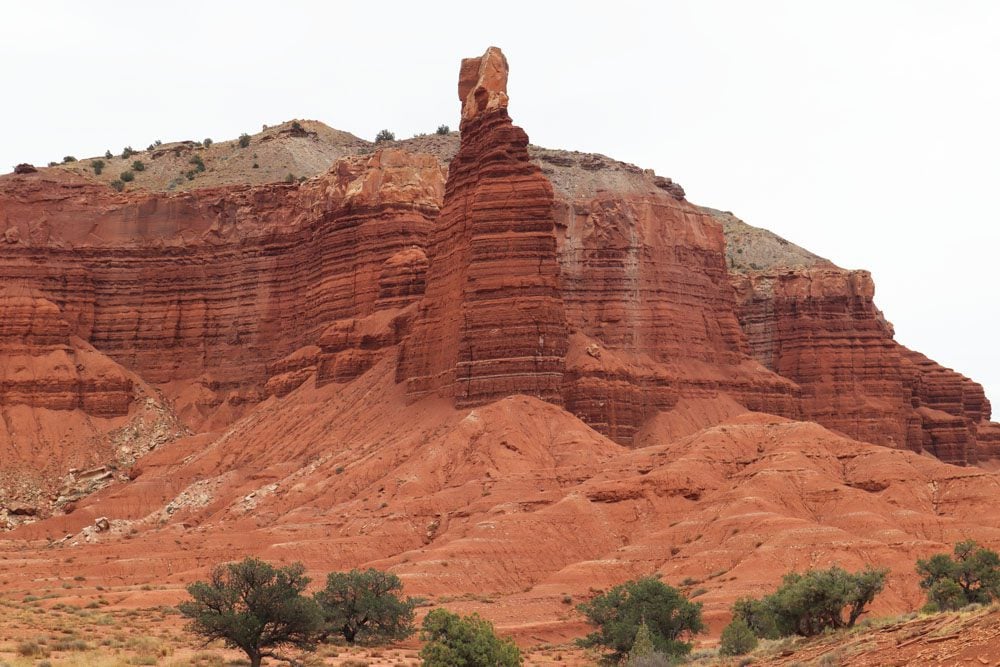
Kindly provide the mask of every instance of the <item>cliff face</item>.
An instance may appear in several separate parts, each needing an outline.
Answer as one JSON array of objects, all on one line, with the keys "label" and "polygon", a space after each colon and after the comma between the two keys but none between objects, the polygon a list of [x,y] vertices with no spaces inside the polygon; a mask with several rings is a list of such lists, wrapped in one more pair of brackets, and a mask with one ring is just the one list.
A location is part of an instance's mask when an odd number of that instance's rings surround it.
[{"label": "cliff face", "polygon": [[437,212],[445,179],[436,159],[392,150],[340,160],[326,175],[299,186],[278,185],[208,190],[174,196],[147,194],[125,196],[62,174],[54,178],[39,174],[7,181],[0,192],[3,223],[20,240],[3,246],[0,280],[37,289],[61,307],[73,332],[154,384],[205,377],[208,383],[225,390],[262,384],[267,378],[267,364],[316,339],[333,321],[370,315],[377,309],[403,306],[419,294],[424,269],[418,256]]},{"label": "cliff face", "polygon": [[977,431],[988,424],[991,409],[980,385],[894,342],[892,328],[874,304],[874,285],[867,271],[846,271],[832,266],[732,276],[739,300],[738,314],[752,355],[765,366],[800,385],[800,418],[815,421],[860,440],[916,451],[928,451],[944,461],[963,465],[994,456],[988,445],[981,453],[977,445]]},{"label": "cliff face", "polygon": [[[859,440],[934,454],[945,461],[967,464],[995,458],[1000,447],[1000,428],[989,423],[990,407],[979,385],[899,345],[873,301],[874,288],[868,273],[848,271],[726,213],[692,205],[672,180],[601,156],[529,148],[527,136],[507,115],[507,59],[493,47],[481,57],[464,60],[459,75],[462,133],[397,142],[434,151],[433,155],[392,148],[341,158],[326,172],[301,184],[217,187],[178,194],[143,192],[118,193],[65,169],[28,171],[0,178],[0,281],[22,291],[5,293],[0,331],[9,362],[0,369],[2,402],[107,418],[134,418],[138,385],[151,382],[169,398],[173,412],[195,431],[209,431],[232,423],[270,395],[285,396],[305,382],[346,384],[385,360],[412,403],[436,395],[459,407],[482,405],[513,394],[527,394],[562,407],[620,444],[648,444],[676,433],[676,424],[710,424],[740,408],[815,421]],[[45,429],[34,429],[19,451],[45,451],[33,445]]]},{"label": "cliff face", "polygon": [[507,115],[507,62],[500,50],[492,47],[481,57],[462,61],[458,96],[462,100],[461,147],[450,165],[443,207],[428,253],[430,260],[426,288],[412,336],[405,342],[400,359],[399,379],[406,381],[408,393],[416,398],[433,391],[455,398],[458,405],[479,404],[515,393],[527,393],[558,403],[568,336],[559,290],[552,187],[527,155],[527,136]]}]

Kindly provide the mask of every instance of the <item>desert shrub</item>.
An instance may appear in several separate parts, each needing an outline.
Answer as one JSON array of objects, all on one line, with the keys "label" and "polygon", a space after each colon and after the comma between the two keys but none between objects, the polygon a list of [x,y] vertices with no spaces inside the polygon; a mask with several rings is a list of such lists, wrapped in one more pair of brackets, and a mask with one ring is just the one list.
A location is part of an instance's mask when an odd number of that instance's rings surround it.
[{"label": "desert shrub", "polygon": [[154,148],[155,148],[153,144],[151,144],[147,146],[147,152],[150,151],[154,150]]},{"label": "desert shrub", "polygon": [[47,163],[48,168],[49,167],[54,167],[58,165],[59,163],[55,161],[51,161]]},{"label": "desert shrub", "polygon": [[253,170],[254,169],[258,169],[259,168],[259,164],[256,162],[255,161],[252,165]]},{"label": "desert shrub", "polygon": [[348,643],[377,644],[407,638],[415,631],[414,614],[417,598],[401,598],[402,584],[397,575],[373,569],[348,571],[328,574],[326,587],[314,595],[324,613],[325,633],[341,635]]},{"label": "desert shrub", "polygon": [[836,565],[826,570],[809,570],[802,574],[793,572],[785,575],[781,586],[772,594],[762,599],[740,598],[733,606],[734,617],[743,620],[757,637],[772,638],[791,635],[813,636],[829,629],[852,627],[884,586],[888,569],[868,569],[851,574]]},{"label": "desert shrub", "polygon": [[719,653],[725,656],[736,656],[745,654],[756,648],[758,640],[748,624],[742,618],[735,618],[723,630],[721,634]]},{"label": "desert shrub", "polygon": [[249,146],[251,141],[250,135],[244,133],[239,136],[238,142],[239,148],[245,148]]},{"label": "desert shrub", "polygon": [[627,656],[643,623],[647,624],[654,650],[669,656],[684,656],[691,650],[691,643],[682,641],[683,637],[704,631],[701,615],[701,605],[687,600],[681,592],[651,576],[621,584],[577,607],[598,630],[579,641],[582,646],[603,646],[613,651],[612,660],[620,661]]},{"label": "desert shrub", "polygon": [[295,178],[293,174],[290,173],[285,177],[284,182],[289,184],[294,183],[296,179]]},{"label": "desert shrub", "polygon": [[642,622],[637,632],[628,656],[626,667],[666,667],[676,662],[673,658],[657,651],[653,643],[651,631],[646,623]]},{"label": "desert shrub", "polygon": [[120,180],[124,182],[130,182],[134,180],[134,173],[131,171],[125,171],[120,174]]},{"label": "desert shrub", "polygon": [[678,663],[677,659],[662,653],[654,651],[650,654],[634,658],[630,658],[626,664],[627,667],[672,667]]},{"label": "desert shrub", "polygon": [[[298,121],[293,121],[291,125],[291,129],[295,132],[299,132],[303,131],[303,129],[301,125]],[[265,128],[266,130],[266,125]]]},{"label": "desert shrub", "polygon": [[96,175],[100,175],[102,172],[105,165],[105,161],[100,159],[96,159],[91,161],[91,165]]},{"label": "desert shrub", "polygon": [[379,131],[375,138],[375,143],[379,143],[385,141],[395,141],[395,134],[388,129],[384,129]]},{"label": "desert shrub", "polygon": [[273,648],[288,646],[309,650],[313,648],[322,626],[322,611],[314,600],[302,594],[309,582],[300,563],[278,568],[255,558],[248,558],[241,562],[218,566],[214,569],[208,582],[196,582],[187,588],[192,600],[177,605],[180,613],[192,620],[187,628],[209,641],[219,639],[229,646],[246,652],[252,667],[259,667],[263,657],[274,657]]},{"label": "desert shrub", "polygon": [[159,139],[158,139],[153,142],[154,147],[159,147],[161,146],[163,142]]},{"label": "desert shrub", "polygon": [[138,160],[133,162],[132,167],[133,171],[144,171],[145,167],[144,163],[140,160]]},{"label": "desert shrub", "polygon": [[26,640],[18,643],[17,646],[17,654],[23,657],[48,657],[50,651],[38,641],[32,640]]},{"label": "desert shrub", "polygon": [[125,185],[123,181],[119,179],[114,179],[110,184],[111,187],[117,191],[121,192],[124,188]]},{"label": "desert shrub", "polygon": [[126,146],[123,150],[121,157],[123,159],[127,159],[137,152],[130,146]]},{"label": "desert shrub", "polygon": [[204,172],[206,169],[205,165],[201,156],[196,154],[189,161],[189,163],[195,165],[195,170],[198,172]]},{"label": "desert shrub", "polygon": [[967,540],[956,544],[953,550],[954,558],[944,553],[936,554],[925,560],[917,560],[916,571],[923,577],[919,585],[927,591],[928,602],[940,610],[954,610],[973,603],[987,603],[1000,597],[1000,555],[993,551],[979,546],[975,541]]},{"label": "desert shrub", "polygon": [[68,155],[64,157],[62,162],[65,164],[65,163],[69,163],[76,162],[77,160],[74,156]]},{"label": "desert shrub", "polygon": [[441,135],[446,135],[450,133],[450,129],[448,125],[441,124],[443,125],[438,126],[437,131],[436,129],[436,134]]},{"label": "desert shrub", "polygon": [[105,159],[112,159],[113,157],[113,155],[110,150],[106,150],[105,155],[104,154]]},{"label": "desert shrub", "polygon": [[421,639],[426,642],[420,653],[424,667],[478,667],[488,665],[492,667],[515,667],[522,664],[522,658],[519,650],[512,640],[498,637],[491,623],[475,614],[463,617],[443,609],[434,609],[426,616],[422,624]]},{"label": "desert shrub", "polygon": [[206,148],[210,147],[213,143],[213,140],[210,138],[205,138],[202,143],[202,145]]}]

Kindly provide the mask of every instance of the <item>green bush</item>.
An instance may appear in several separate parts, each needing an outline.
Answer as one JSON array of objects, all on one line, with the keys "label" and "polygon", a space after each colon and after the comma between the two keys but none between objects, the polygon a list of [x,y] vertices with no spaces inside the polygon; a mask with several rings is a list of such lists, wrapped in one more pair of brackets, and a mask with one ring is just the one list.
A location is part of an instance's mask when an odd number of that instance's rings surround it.
[{"label": "green bush", "polygon": [[132,171],[125,171],[120,174],[120,180],[124,182],[130,182],[134,180],[134,175]]},{"label": "green bush", "polygon": [[50,161],[47,165],[49,167],[53,167],[58,165],[59,163],[54,161]]},{"label": "green bush", "polygon": [[384,129],[379,131],[375,138],[375,143],[380,143],[384,141],[395,141],[395,134],[388,129]]},{"label": "green bush", "polygon": [[[302,126],[301,125],[298,121],[293,121],[291,125],[291,128],[293,132],[302,132],[303,130]],[[265,128],[266,130],[266,125]]]},{"label": "green bush", "polygon": [[802,574],[793,572],[785,575],[781,586],[772,594],[761,600],[739,598],[733,606],[734,617],[744,621],[757,637],[772,638],[791,635],[813,636],[826,630],[853,627],[875,597],[884,587],[887,569],[870,569],[851,574],[836,565],[827,570],[809,570]]},{"label": "green bush", "polygon": [[187,589],[192,599],[177,606],[181,614],[191,619],[188,629],[210,641],[221,640],[229,647],[241,649],[249,658],[251,667],[260,667],[263,657],[273,656],[271,649],[284,645],[311,651],[322,626],[322,613],[317,602],[302,594],[309,582],[300,563],[278,568],[254,558],[248,558],[241,562],[218,566],[213,570],[210,581],[191,584]]},{"label": "green bush", "polygon": [[110,186],[117,191],[122,192],[125,186],[123,181],[119,179],[114,179],[116,180],[111,181]]},{"label": "green bush", "polygon": [[68,155],[63,158],[63,162],[64,164],[69,163],[76,162],[77,160],[74,156]]},{"label": "green bush", "polygon": [[682,637],[702,632],[705,628],[701,618],[701,605],[687,600],[681,592],[651,576],[623,583],[577,607],[598,630],[579,641],[582,646],[603,646],[613,651],[612,660],[620,661],[626,657],[643,622],[648,625],[655,650],[669,656],[684,656],[691,650],[691,643],[682,641]]},{"label": "green bush", "polygon": [[397,575],[373,569],[361,570],[354,569],[349,572],[333,572],[328,575],[326,587],[313,596],[323,611],[326,635],[340,634],[348,643],[378,644],[407,638],[415,632],[414,619],[414,609],[419,601],[415,598],[401,598],[402,584]]},{"label": "green bush", "polygon": [[133,162],[132,167],[133,171],[144,171],[145,167],[144,163],[142,161],[138,160]]},{"label": "green bush", "polygon": [[249,146],[251,142],[251,138],[249,134],[244,133],[239,136],[238,142],[239,148],[245,148]]},{"label": "green bush", "polygon": [[206,169],[205,165],[201,156],[196,154],[189,161],[189,163],[195,165],[195,170],[198,172],[204,172]]},{"label": "green bush", "polygon": [[941,610],[954,610],[973,603],[985,604],[1000,597],[1000,555],[993,551],[979,546],[974,540],[958,542],[953,549],[954,559],[945,553],[935,554],[929,559],[917,561],[916,570],[923,577],[919,585],[927,591],[928,601]]},{"label": "green bush", "polygon": [[123,150],[121,157],[123,159],[127,159],[137,152],[130,146],[126,146]]},{"label": "green bush", "polygon": [[91,161],[91,165],[96,175],[100,175],[102,172],[105,165],[105,161],[100,159],[96,159]]},{"label": "green bush", "polygon": [[113,155],[110,150],[106,150],[105,156],[104,154],[105,159],[112,159],[113,157]]},{"label": "green bush", "polygon": [[447,135],[450,133],[450,129],[448,125],[441,124],[443,125],[438,126],[437,131],[436,129],[436,134],[441,135]]},{"label": "green bush", "polygon": [[202,143],[202,145],[206,148],[210,147],[213,143],[212,139],[210,138],[205,138]]},{"label": "green bush", "polygon": [[284,182],[289,184],[294,183],[296,179],[295,178],[293,174],[290,173],[285,177]]},{"label": "green bush", "polygon": [[426,643],[419,653],[425,667],[516,667],[522,664],[522,658],[519,650],[512,640],[498,637],[491,623],[475,614],[463,617],[443,609],[434,609],[426,616],[422,624],[421,639]]},{"label": "green bush", "polygon": [[758,640],[748,624],[742,618],[735,618],[723,630],[721,635],[719,653],[724,656],[736,656],[748,653],[756,648]]}]

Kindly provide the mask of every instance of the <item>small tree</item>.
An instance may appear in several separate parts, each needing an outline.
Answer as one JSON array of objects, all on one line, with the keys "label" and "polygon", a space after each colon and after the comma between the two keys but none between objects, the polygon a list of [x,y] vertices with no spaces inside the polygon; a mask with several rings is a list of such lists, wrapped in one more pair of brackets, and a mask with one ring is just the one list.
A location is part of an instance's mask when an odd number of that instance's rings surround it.
[{"label": "small tree", "polygon": [[239,136],[238,142],[239,148],[245,148],[249,146],[251,142],[251,138],[249,134],[244,133]]},{"label": "small tree", "polygon": [[395,134],[388,129],[384,129],[379,131],[375,138],[375,143],[380,143],[386,141],[395,141]]},{"label": "small tree", "polygon": [[322,613],[315,601],[302,595],[309,581],[300,563],[278,568],[255,558],[248,558],[241,562],[221,565],[214,569],[209,582],[197,582],[187,587],[192,599],[177,606],[182,614],[191,619],[189,629],[209,641],[221,639],[229,646],[246,652],[252,667],[259,667],[265,656],[289,662],[293,661],[276,653],[274,649],[284,646],[313,650],[322,622]]},{"label": "small tree", "polygon": [[132,167],[133,171],[144,171],[145,167],[144,163],[142,161],[138,160],[133,162]]},{"label": "small tree", "polygon": [[1000,555],[993,551],[979,546],[975,541],[967,540],[956,544],[953,551],[954,558],[942,553],[933,555],[930,559],[917,561],[916,571],[923,577],[920,583],[921,587],[928,591],[928,601],[940,609],[956,609],[970,603],[987,603],[1000,597]]},{"label": "small tree", "polygon": [[125,171],[120,174],[120,180],[124,182],[130,182],[134,180],[134,175],[132,171]]},{"label": "small tree", "polygon": [[195,165],[195,170],[198,172],[204,172],[206,169],[205,165],[201,156],[196,154],[189,161],[189,163]]},{"label": "small tree", "polygon": [[104,160],[100,159],[96,159],[91,161],[91,165],[96,175],[100,175],[102,172],[105,165]]},{"label": "small tree", "polygon": [[123,150],[121,157],[123,159],[127,159],[133,155],[137,152],[130,146],[126,146]]},{"label": "small tree", "polygon": [[884,586],[888,569],[868,569],[853,574],[834,566],[827,570],[809,570],[802,574],[793,572],[785,575],[781,586],[772,594],[761,600],[742,598],[733,605],[734,617],[743,620],[758,636],[770,638],[794,634],[812,636],[829,629],[852,627]]},{"label": "small tree", "polygon": [[701,615],[701,605],[689,601],[677,590],[651,576],[623,583],[577,607],[598,630],[579,641],[582,646],[594,646],[601,645],[613,650],[612,659],[619,661],[625,658],[633,644],[642,623],[648,624],[655,650],[672,657],[685,655],[691,650],[691,644],[680,639],[686,635],[692,635],[704,630]]},{"label": "small tree", "polygon": [[202,143],[205,148],[209,147],[213,144],[213,140],[210,138],[205,138]]},{"label": "small tree", "polygon": [[106,150],[105,156],[105,159],[112,159],[113,157],[113,155],[110,150]]},{"label": "small tree", "polygon": [[450,129],[448,125],[441,124],[443,125],[439,125],[436,131],[436,134],[441,135],[447,135],[450,133]]},{"label": "small tree", "polygon": [[755,649],[758,643],[758,639],[747,623],[742,618],[735,618],[723,630],[721,634],[719,653],[724,656],[734,656],[743,655]]},{"label": "small tree", "polygon": [[522,663],[522,658],[519,650],[512,640],[498,637],[491,623],[476,614],[462,617],[443,609],[435,609],[426,616],[422,624],[421,639],[426,642],[420,653],[424,667],[519,667]]},{"label": "small tree", "polygon": [[117,191],[120,192],[124,190],[125,185],[123,181],[119,179],[114,179],[116,180],[111,181],[110,186]]},{"label": "small tree", "polygon": [[326,587],[314,595],[324,613],[325,633],[341,635],[349,644],[362,643],[371,644],[403,639],[414,633],[414,610],[418,600],[412,597],[403,599],[397,594],[402,591],[402,583],[396,575],[374,569],[360,570],[355,569],[348,572],[333,572],[328,575]]},{"label": "small tree", "polygon": [[63,158],[63,163],[69,163],[76,162],[77,160],[74,156],[68,155]]}]

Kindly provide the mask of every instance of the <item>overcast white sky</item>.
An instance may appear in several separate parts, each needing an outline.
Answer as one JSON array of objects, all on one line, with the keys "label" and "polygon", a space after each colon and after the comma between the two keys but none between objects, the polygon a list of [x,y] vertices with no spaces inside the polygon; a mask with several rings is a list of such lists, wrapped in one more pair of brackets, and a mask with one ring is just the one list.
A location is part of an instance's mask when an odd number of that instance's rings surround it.
[{"label": "overcast white sky", "polygon": [[996,306],[1000,237],[1000,2],[902,0],[817,2],[739,1],[430,3],[426,2],[54,2],[34,0],[0,4],[0,171],[24,161],[41,165],[69,154],[81,157],[167,140],[235,137],[290,118],[311,118],[370,139],[384,126],[403,136],[458,124],[457,75],[460,58],[481,54],[489,44],[503,47],[511,66],[511,114],[537,145],[603,153],[671,176],[686,188],[690,200],[736,213],[846,267],[871,269],[877,284],[876,301],[896,327],[898,340],[983,383],[1000,410],[1000,318]]}]

